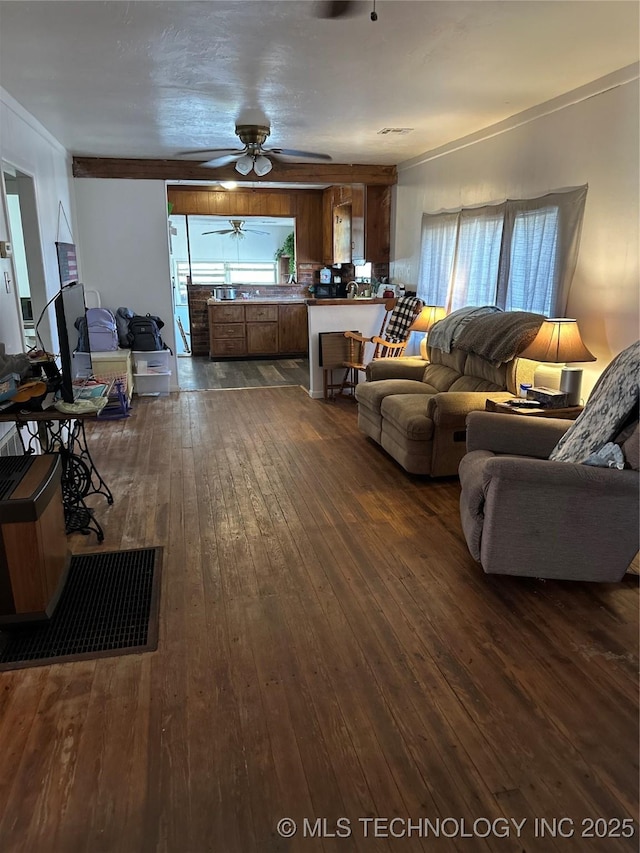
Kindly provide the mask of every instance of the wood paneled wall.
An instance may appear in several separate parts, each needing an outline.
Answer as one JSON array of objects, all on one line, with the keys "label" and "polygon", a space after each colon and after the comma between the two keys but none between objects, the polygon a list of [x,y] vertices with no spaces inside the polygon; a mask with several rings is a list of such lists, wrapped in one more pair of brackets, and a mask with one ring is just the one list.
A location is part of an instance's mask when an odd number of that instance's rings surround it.
[{"label": "wood paneled wall", "polygon": [[322,263],[322,190],[254,189],[237,189],[228,191],[214,190],[204,187],[170,187],[168,189],[168,201],[173,204],[172,214],[192,214],[230,216],[278,216],[296,218],[297,263]]}]

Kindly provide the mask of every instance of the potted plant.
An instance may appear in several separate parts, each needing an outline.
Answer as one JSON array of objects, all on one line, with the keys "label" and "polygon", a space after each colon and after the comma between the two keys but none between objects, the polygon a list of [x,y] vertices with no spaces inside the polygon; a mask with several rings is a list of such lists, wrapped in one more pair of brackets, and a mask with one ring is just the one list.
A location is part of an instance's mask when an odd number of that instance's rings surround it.
[{"label": "potted plant", "polygon": [[295,275],[296,270],[295,257],[295,245],[294,232],[291,232],[286,238],[281,247],[275,252],[275,259],[278,260],[282,257],[288,258],[288,271],[291,276]]}]

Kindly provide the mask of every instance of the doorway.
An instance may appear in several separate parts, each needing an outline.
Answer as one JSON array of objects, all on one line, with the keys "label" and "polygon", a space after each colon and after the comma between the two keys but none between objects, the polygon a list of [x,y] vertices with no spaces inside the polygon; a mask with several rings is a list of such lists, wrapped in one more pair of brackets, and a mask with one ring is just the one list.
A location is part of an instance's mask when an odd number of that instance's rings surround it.
[{"label": "doorway", "polygon": [[207,356],[192,357],[191,328],[189,309],[189,285],[211,292],[217,287],[234,288],[238,299],[249,296],[247,290],[264,297],[269,295],[269,288],[290,283],[291,274],[287,246],[294,246],[295,219],[287,217],[261,216],[236,217],[193,214],[169,215],[169,240],[178,378],[180,390],[215,390],[224,388],[257,387],[268,385],[308,384],[308,369],[306,359],[258,359],[247,361],[210,362]]},{"label": "doorway", "polygon": [[47,303],[44,268],[40,239],[40,231],[37,212],[35,184],[32,176],[22,172],[3,160],[2,167],[6,196],[10,235],[13,248],[13,266],[21,312],[23,338],[25,351],[40,346],[38,336],[44,335],[44,346],[50,348],[51,338],[48,318],[45,314],[42,321],[43,328],[36,330],[38,320]]}]

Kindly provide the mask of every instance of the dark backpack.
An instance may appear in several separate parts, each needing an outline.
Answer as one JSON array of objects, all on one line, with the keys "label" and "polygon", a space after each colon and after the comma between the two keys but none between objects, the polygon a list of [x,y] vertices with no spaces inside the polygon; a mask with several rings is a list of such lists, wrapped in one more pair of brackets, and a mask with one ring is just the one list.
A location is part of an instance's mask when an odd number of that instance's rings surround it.
[{"label": "dark backpack", "polygon": [[118,339],[120,347],[125,348],[129,347],[129,321],[135,316],[135,312],[131,309],[126,307],[119,307],[115,313],[115,317],[118,335]]},{"label": "dark backpack", "polygon": [[162,339],[160,333],[160,329],[165,325],[159,317],[155,317],[148,314],[145,316],[135,315],[129,321],[129,329],[128,338],[131,349],[135,351],[157,351],[167,348]]}]

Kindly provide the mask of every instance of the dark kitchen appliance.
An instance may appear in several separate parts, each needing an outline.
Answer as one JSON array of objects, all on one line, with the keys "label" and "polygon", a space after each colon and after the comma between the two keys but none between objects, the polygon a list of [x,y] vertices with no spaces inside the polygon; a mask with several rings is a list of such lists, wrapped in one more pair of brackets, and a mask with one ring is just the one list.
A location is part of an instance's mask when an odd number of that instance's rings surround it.
[{"label": "dark kitchen appliance", "polygon": [[332,284],[319,283],[315,285],[314,296],[319,299],[330,298],[336,298],[336,285]]},{"label": "dark kitchen appliance", "polygon": [[346,282],[340,282],[335,284],[334,285],[336,294],[336,298],[347,298],[347,286],[348,286]]}]

